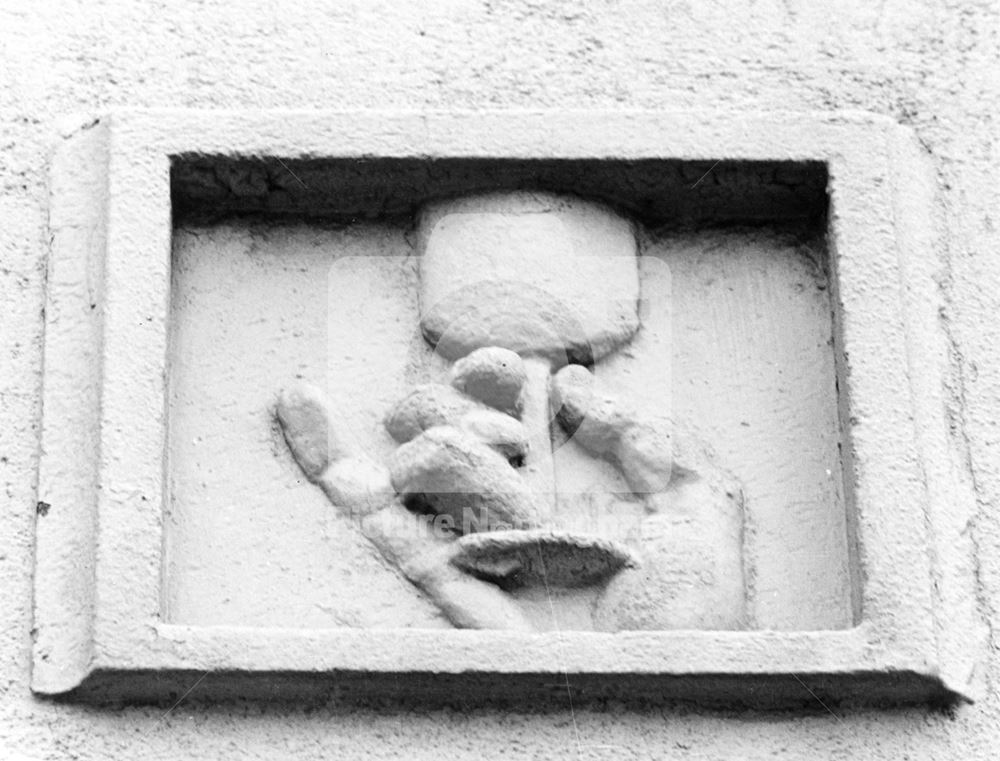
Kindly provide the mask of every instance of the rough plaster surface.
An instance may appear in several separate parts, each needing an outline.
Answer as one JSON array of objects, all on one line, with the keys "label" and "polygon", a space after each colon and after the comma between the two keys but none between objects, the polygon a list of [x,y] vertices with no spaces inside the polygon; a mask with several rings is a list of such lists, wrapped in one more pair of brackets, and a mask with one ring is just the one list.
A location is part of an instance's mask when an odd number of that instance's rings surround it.
[{"label": "rough plaster surface", "polygon": [[[482,758],[545,758],[574,749],[580,758],[993,758],[1000,735],[1000,699],[997,690],[1000,613],[1000,469],[997,465],[1000,366],[994,349],[1000,339],[1000,268],[995,261],[997,192],[998,9],[990,3],[890,2],[838,4],[796,2],[553,4],[440,2],[407,6],[301,4],[257,7],[151,3],[31,4],[16,0],[0,10],[5,69],[0,94],[0,218],[0,296],[4,305],[0,445],[3,488],[0,575],[5,623],[0,638],[0,739],[9,757],[94,759],[142,754],[150,758]],[[975,488],[979,511],[945,518],[956,537],[976,548],[977,606],[988,637],[969,636],[983,684],[979,702],[945,714],[924,708],[891,711],[836,709],[785,715],[723,715],[679,709],[642,710],[611,705],[574,711],[414,710],[245,704],[198,707],[197,688],[175,708],[94,709],[35,700],[27,687],[30,655],[30,575],[35,497],[47,201],[46,168],[59,118],[112,106],[506,108],[572,107],[661,108],[665,102],[674,108],[789,110],[863,109],[888,116],[914,128],[936,168],[940,197],[935,220],[944,236],[946,257],[939,279],[947,304],[940,317],[951,338],[953,380],[945,391],[961,477]],[[963,566],[962,547],[942,551],[945,565]]]}]

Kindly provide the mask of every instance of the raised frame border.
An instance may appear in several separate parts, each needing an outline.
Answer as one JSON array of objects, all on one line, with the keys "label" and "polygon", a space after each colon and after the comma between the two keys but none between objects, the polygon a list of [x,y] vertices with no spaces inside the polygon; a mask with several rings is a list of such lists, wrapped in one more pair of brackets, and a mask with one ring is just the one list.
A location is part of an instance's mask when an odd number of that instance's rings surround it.
[{"label": "raised frame border", "polygon": [[[954,472],[944,399],[949,371],[947,342],[938,321],[940,301],[931,173],[912,133],[889,120],[865,114],[721,114],[640,112],[506,112],[494,113],[118,111],[65,135],[51,166],[50,250],[36,555],[33,690],[43,694],[160,699],[184,685],[185,675],[211,673],[244,695],[272,689],[275,675],[292,684],[376,691],[392,677],[395,692],[428,693],[436,684],[464,700],[535,691],[553,680],[594,695],[627,693],[755,705],[822,700],[948,701],[968,696],[969,655],[950,650],[948,595],[941,587],[963,579],[937,567],[940,516],[955,514],[945,503],[966,495]],[[706,631],[528,634],[480,631],[259,629],[176,625],[161,623],[162,502],[165,485],[166,375],[172,223],[170,189],[171,157],[190,154],[291,158],[444,157],[823,161],[830,175],[829,237],[834,270],[847,490],[851,500],[859,587],[859,624],[849,630],[813,632]]]}]

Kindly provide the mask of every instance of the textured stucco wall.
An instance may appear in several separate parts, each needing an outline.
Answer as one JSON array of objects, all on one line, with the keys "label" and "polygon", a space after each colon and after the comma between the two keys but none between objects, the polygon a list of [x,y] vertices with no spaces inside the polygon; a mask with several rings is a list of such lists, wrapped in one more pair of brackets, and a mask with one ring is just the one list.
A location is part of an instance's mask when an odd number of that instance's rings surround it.
[{"label": "textured stucco wall", "polygon": [[[640,1],[556,2],[445,0],[411,3],[33,2],[10,0],[0,5],[0,292],[3,362],[0,377],[0,590],[0,746],[30,758],[391,758],[545,758],[575,754],[582,758],[993,758],[1000,738],[1000,604],[1000,360],[1000,263],[994,253],[999,195],[996,114],[1000,112],[1000,8],[991,2],[943,3],[914,0],[839,3],[798,0],[720,3]],[[36,701],[29,690],[32,529],[34,524],[47,203],[46,166],[62,117],[120,105],[210,107],[477,108],[562,107],[803,110],[865,109],[912,126],[936,163],[946,241],[947,309],[941,316],[952,339],[961,408],[954,410],[954,438],[966,451],[980,510],[966,531],[977,549],[978,606],[989,632],[979,657],[985,688],[979,703],[947,713],[918,709],[837,711],[837,719],[818,705],[815,713],[722,715],[685,709],[625,710],[612,707],[571,712],[413,711],[249,705],[108,710]]]}]

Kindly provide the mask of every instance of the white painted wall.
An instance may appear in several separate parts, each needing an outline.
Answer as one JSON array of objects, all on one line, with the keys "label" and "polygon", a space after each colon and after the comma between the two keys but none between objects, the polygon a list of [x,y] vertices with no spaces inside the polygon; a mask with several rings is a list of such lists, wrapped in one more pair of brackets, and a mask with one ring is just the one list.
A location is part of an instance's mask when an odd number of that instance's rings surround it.
[{"label": "white painted wall", "polygon": [[[993,758],[1000,735],[1000,635],[992,634],[1000,625],[1000,400],[1000,263],[995,254],[1000,194],[997,189],[1000,98],[1000,9],[992,3],[936,3],[928,0],[840,3],[798,0],[745,2],[461,2],[385,3],[31,2],[8,0],[0,8],[0,302],[2,309],[0,384],[0,583],[3,617],[0,629],[0,746],[30,758],[483,758],[544,758],[576,754],[583,758]],[[838,711],[780,715],[724,715],[686,710],[579,710],[575,712],[423,711],[409,712],[251,705],[104,710],[36,701],[28,690],[32,538],[34,520],[46,230],[46,167],[62,116],[95,112],[110,106],[422,108],[659,108],[821,111],[858,108],[890,116],[913,127],[936,163],[940,191],[939,220],[949,243],[940,278],[950,304],[941,317],[953,339],[955,443],[966,450],[981,509],[965,533],[978,549],[977,603],[990,635],[979,654],[985,688],[979,702],[948,715],[923,709]]]}]

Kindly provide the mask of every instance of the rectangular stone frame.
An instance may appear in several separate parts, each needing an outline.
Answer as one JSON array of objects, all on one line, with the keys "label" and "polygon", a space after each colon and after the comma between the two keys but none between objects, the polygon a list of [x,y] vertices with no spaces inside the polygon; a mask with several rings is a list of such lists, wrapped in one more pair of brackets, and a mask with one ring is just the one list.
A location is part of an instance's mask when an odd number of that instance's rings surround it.
[{"label": "rectangular stone frame", "polygon": [[[935,516],[956,496],[944,409],[947,345],[939,325],[931,176],[911,132],[888,120],[867,115],[760,115],[638,112],[411,113],[131,111],[113,113],[65,136],[53,159],[43,421],[35,582],[34,691],[80,697],[164,699],[209,673],[217,694],[303,694],[330,689],[397,695],[443,693],[466,700],[537,696],[569,688],[583,695],[635,695],[757,705],[837,700],[937,701],[954,699],[964,692],[965,657],[950,652],[944,586],[956,580],[935,567]],[[329,157],[637,159],[823,161],[830,175],[829,241],[834,272],[844,456],[858,583],[856,627],[836,631],[690,631],[526,634],[495,631],[267,629],[173,625],[160,621],[167,422],[166,375],[172,225],[170,178],[171,157],[195,155],[295,158]]]}]

